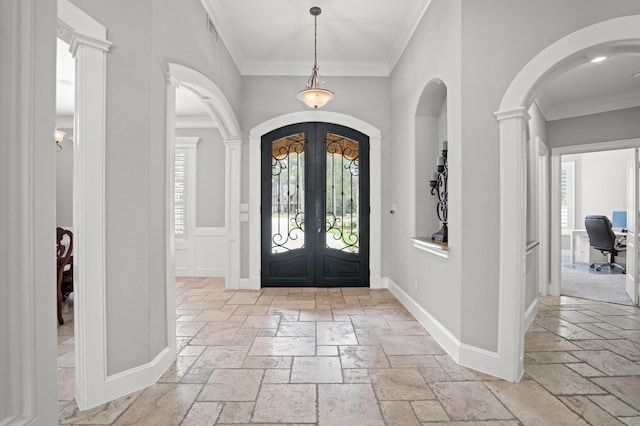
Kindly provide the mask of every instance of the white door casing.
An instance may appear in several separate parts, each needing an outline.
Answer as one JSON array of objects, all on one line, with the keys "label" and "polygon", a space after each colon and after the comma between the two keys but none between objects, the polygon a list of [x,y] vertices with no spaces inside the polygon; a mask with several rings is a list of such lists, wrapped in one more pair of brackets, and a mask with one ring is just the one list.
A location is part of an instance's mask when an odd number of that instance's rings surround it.
[{"label": "white door casing", "polygon": [[261,189],[260,156],[261,136],[271,131],[292,124],[306,122],[324,122],[337,124],[352,128],[368,136],[370,144],[370,288],[381,288],[382,282],[381,273],[381,135],[379,129],[361,120],[349,115],[323,110],[314,110],[285,114],[271,119],[251,129],[249,136],[249,271],[249,279],[243,281],[240,287],[248,289],[260,289],[260,283],[260,193]]},{"label": "white door casing", "polygon": [[638,190],[639,168],[638,148],[634,148],[634,161],[628,164],[627,171],[627,222],[626,253],[626,271],[625,288],[627,293],[634,304],[638,304],[638,282],[640,281],[638,275],[638,217],[639,207]]}]

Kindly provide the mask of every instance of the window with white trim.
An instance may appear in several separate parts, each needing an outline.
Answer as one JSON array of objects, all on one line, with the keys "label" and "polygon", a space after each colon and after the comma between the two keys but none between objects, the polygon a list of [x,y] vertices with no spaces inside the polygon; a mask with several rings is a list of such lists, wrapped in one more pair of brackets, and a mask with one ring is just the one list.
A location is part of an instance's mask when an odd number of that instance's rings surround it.
[{"label": "window with white trim", "polygon": [[564,229],[574,229],[575,207],[575,162],[571,161],[572,162],[562,162],[561,167],[561,227]]},{"label": "window with white trim", "polygon": [[186,214],[187,205],[186,200],[186,191],[187,183],[186,166],[187,155],[185,149],[176,149],[175,156],[175,168],[174,205],[175,211],[174,228],[176,239],[181,239],[185,238]]},{"label": "window with white trim", "polygon": [[197,146],[201,137],[176,137],[174,165],[174,232],[176,240],[188,240],[195,226],[196,218],[196,176],[197,154]]}]

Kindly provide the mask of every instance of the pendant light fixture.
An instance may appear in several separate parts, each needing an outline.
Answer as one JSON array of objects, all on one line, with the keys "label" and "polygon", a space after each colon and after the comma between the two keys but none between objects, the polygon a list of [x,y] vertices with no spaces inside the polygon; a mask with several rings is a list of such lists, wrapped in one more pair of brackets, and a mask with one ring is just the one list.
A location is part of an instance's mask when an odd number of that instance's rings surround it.
[{"label": "pendant light fixture", "polygon": [[310,9],[310,13],[314,18],[314,23],[315,27],[314,32],[314,63],[311,75],[307,81],[305,89],[298,93],[297,97],[308,106],[316,109],[323,106],[333,98],[333,92],[320,87],[320,78],[318,73],[317,58],[317,16],[321,13],[321,9],[315,6]]}]

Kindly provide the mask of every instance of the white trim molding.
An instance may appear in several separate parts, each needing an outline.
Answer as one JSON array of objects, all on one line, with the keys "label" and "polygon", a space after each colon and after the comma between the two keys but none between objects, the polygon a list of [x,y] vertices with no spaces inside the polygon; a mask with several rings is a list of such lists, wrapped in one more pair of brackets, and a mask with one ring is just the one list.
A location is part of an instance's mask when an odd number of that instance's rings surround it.
[{"label": "white trim molding", "polygon": [[3,141],[0,145],[0,233],[0,358],[1,425],[42,425],[54,423],[57,418],[56,334],[55,271],[55,147],[51,137],[55,122],[55,26],[56,2],[52,0],[2,0],[0,4],[0,94],[0,128],[3,134]]},{"label": "white trim molding", "polygon": [[[539,87],[570,69],[587,62],[591,52],[611,52],[636,51],[640,45],[640,14],[607,20],[578,30],[551,44],[530,60],[514,78],[505,92],[498,111],[495,115],[499,122],[500,142],[500,175],[501,179],[500,198],[500,294],[497,368],[503,373],[495,375],[515,382],[520,379],[524,366],[524,341],[525,325],[524,298],[526,282],[524,272],[524,231],[526,227],[526,178],[523,173],[526,168],[525,144],[528,117],[526,111],[534,100]],[[552,161],[553,170],[560,167]],[[552,238],[556,230],[554,225],[551,230]]]},{"label": "white trim molding", "polygon": [[261,137],[271,131],[291,124],[307,122],[324,122],[342,125],[356,130],[368,136],[370,144],[370,288],[382,288],[381,267],[382,222],[381,165],[381,133],[377,128],[353,116],[324,110],[303,111],[286,114],[270,119],[251,129],[249,137],[249,278],[242,283],[243,288],[260,289],[260,256],[260,202],[261,180],[260,153]]},{"label": "white trim molding", "polygon": [[[240,288],[240,259],[241,255],[240,238],[240,202],[242,159],[241,129],[232,108],[223,92],[205,75],[195,70],[179,64],[168,63],[167,84],[175,88],[184,87],[200,98],[206,110],[217,124],[225,145],[225,219],[227,258],[225,269],[225,287],[231,289]],[[174,101],[168,103],[167,108],[168,121],[172,117],[169,124],[172,128],[167,134],[168,139],[170,134],[175,135],[175,96]],[[167,140],[167,153],[173,163],[174,149],[168,149],[174,142]],[[173,216],[173,210],[168,210],[166,215]],[[173,186],[167,190],[173,195]]]},{"label": "white trim molding", "polygon": [[559,296],[561,292],[561,283],[562,279],[561,270],[561,250],[562,243],[561,236],[562,232],[561,223],[561,190],[560,186],[562,159],[562,155],[566,155],[622,149],[632,149],[640,147],[640,138],[594,143],[553,148],[551,150],[551,227],[550,231],[551,235],[550,259],[551,257],[550,271],[551,275],[550,292],[551,296]]}]

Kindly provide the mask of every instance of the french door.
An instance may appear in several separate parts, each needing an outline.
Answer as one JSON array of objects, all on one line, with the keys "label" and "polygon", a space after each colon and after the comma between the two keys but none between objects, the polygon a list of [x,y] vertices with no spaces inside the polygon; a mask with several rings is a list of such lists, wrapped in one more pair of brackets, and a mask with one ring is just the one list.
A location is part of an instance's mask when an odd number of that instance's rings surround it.
[{"label": "french door", "polygon": [[349,286],[369,286],[369,141],[367,136],[355,130],[334,124],[309,122],[296,124],[277,129],[263,136],[261,142],[261,286],[314,286],[318,287]]}]

